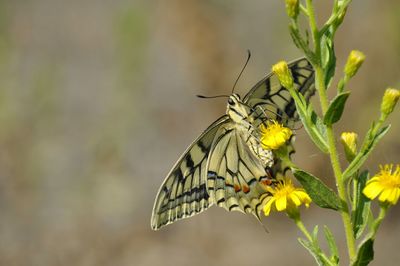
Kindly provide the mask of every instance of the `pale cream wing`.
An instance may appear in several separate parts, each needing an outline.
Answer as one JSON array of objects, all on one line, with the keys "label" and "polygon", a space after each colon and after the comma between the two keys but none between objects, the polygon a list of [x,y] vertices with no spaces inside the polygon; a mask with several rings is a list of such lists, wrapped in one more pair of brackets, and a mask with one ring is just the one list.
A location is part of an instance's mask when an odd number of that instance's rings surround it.
[{"label": "pale cream wing", "polygon": [[[246,95],[243,100],[252,110],[251,116],[254,118],[254,127],[259,125],[268,119],[272,119],[281,123],[287,126],[293,126],[293,123],[299,120],[294,101],[289,92],[283,87],[281,85],[277,77],[271,73],[270,73],[253,87]],[[314,70],[310,63],[305,58],[301,58],[288,64],[288,65],[293,77],[295,88],[308,101],[315,94],[314,77]]]},{"label": "pale cream wing", "polygon": [[220,127],[226,123],[229,119],[226,115],[216,121],[199,136],[188,148],[179,159],[165,179],[159,190],[154,204],[151,221],[151,226],[154,231],[163,226],[183,218],[190,217],[205,210],[215,202],[209,196],[206,185],[207,175],[206,164],[212,144]]},{"label": "pale cream wing", "polygon": [[[253,127],[257,128],[263,123],[271,119],[279,122],[288,127],[292,128],[296,127],[295,123],[299,122],[299,118],[294,101],[289,92],[283,87],[281,85],[277,77],[271,73],[256,84],[247,94],[244,98],[244,102],[251,108],[250,118],[251,117]],[[295,89],[304,96],[305,100],[308,102],[315,93],[314,78],[315,80],[314,70],[311,64],[304,58],[300,58],[288,64],[288,65],[293,77]],[[266,169],[275,178],[284,174],[288,167],[279,158],[275,158],[274,164]],[[290,153],[294,153],[295,151],[291,140],[287,147]]]},{"label": "pale cream wing", "polygon": [[210,197],[217,205],[222,207],[229,211],[239,211],[253,214],[258,218],[262,199],[269,195],[262,183],[270,180],[270,179],[260,161],[251,151],[245,140],[246,131],[238,130],[233,123],[228,123],[220,127],[219,132],[209,156],[208,163],[208,179],[207,184]]}]

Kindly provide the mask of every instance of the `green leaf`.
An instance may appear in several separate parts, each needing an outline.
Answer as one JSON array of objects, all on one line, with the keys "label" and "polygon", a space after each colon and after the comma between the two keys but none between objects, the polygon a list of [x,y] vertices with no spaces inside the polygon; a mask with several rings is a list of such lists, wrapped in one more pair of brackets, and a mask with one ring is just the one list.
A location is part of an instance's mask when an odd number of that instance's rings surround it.
[{"label": "green leaf", "polygon": [[318,250],[309,242],[303,239],[299,238],[298,240],[303,247],[307,249],[314,258],[316,260],[317,264],[321,266],[325,266],[326,264],[323,259],[323,258]]},{"label": "green leaf", "polygon": [[340,93],[342,93],[347,82],[346,81],[344,76],[338,83],[337,87],[337,91]]},{"label": "green leaf", "polygon": [[297,168],[292,167],[292,171],[294,175],[301,184],[307,192],[315,204],[323,208],[327,208],[335,210],[338,210],[340,205],[340,200],[336,194],[319,179],[311,174]]},{"label": "green leaf", "polygon": [[291,90],[290,92],[292,97],[294,98],[297,111],[306,131],[314,143],[319,149],[325,153],[328,153],[328,146],[326,142],[325,127],[322,122],[314,111],[311,104],[307,105],[306,101],[302,95],[296,91]]},{"label": "green leaf", "polygon": [[326,226],[324,226],[324,229],[325,237],[327,241],[329,248],[331,256],[330,260],[334,263],[337,264],[339,263],[339,257],[337,245],[333,235],[329,228]]},{"label": "green leaf", "polygon": [[331,125],[337,122],[341,118],[344,108],[346,102],[350,94],[350,92],[345,92],[339,94],[334,98],[329,107],[324,117],[324,124],[329,125]]},{"label": "green leaf", "polygon": [[358,239],[362,234],[365,228],[368,223],[370,212],[370,201],[362,192],[368,179],[369,174],[368,171],[363,171],[357,179],[357,183],[354,200],[356,204],[356,209],[352,213],[352,219],[354,236]]},{"label": "green leaf", "polygon": [[292,26],[294,25],[289,25],[289,29],[290,35],[292,38],[294,45],[296,45],[297,48],[301,49],[301,43],[299,39],[299,33],[297,29]]},{"label": "green leaf", "polygon": [[311,123],[316,127],[319,134],[319,137],[323,139],[324,143],[327,138],[326,133],[326,127],[322,120],[312,109],[313,108],[309,108],[308,111],[311,118]]},{"label": "green leaf", "polygon": [[293,42],[297,48],[302,49],[302,44],[299,37],[299,33],[297,29],[292,25],[289,25],[289,28],[290,34],[292,38]]},{"label": "green leaf", "polygon": [[293,41],[297,48],[298,48],[304,52],[307,58],[310,62],[316,62],[316,59],[314,53],[309,49],[308,40],[304,41],[299,30],[295,24],[290,24],[289,27],[289,31]]},{"label": "green leaf", "polygon": [[390,125],[380,129],[375,135],[372,135],[372,130],[374,126],[374,124],[369,131],[368,131],[366,139],[361,150],[356,156],[343,173],[343,176],[344,180],[346,179],[355,173],[362,165],[368,157],[369,155],[377,144],[388,131],[390,129]]},{"label": "green leaf", "polygon": [[318,225],[316,225],[313,230],[312,234],[312,238],[315,245],[316,244],[318,243],[318,233],[319,229]]},{"label": "green leaf", "polygon": [[374,240],[370,238],[369,238],[360,245],[362,246],[359,247],[356,261],[351,265],[354,266],[365,266],[369,264],[373,259],[374,257],[374,253],[373,248]]},{"label": "green leaf", "polygon": [[330,29],[325,32],[321,39],[322,68],[324,69],[325,73],[325,87],[328,88],[335,74],[336,63],[336,59],[334,47],[333,36],[334,35],[332,27],[330,27]]},{"label": "green leaf", "polygon": [[310,104],[307,110],[307,117],[309,117],[309,121],[308,119],[306,123],[302,122],[306,130],[313,141],[318,147],[323,152],[327,153],[329,152],[328,147],[328,145],[326,141],[327,137],[326,136],[326,128],[322,121],[312,108]]}]

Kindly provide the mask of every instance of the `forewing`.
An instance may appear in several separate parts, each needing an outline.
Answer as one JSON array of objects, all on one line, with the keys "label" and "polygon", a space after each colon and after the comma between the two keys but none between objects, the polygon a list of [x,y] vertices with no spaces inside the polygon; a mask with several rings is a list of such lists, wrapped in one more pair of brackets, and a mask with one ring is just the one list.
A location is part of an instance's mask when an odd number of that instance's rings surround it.
[{"label": "forewing", "polygon": [[214,203],[212,198],[209,197],[206,185],[206,166],[212,143],[220,127],[228,121],[228,116],[223,116],[206,129],[187,149],[180,158],[167,176],[160,188],[155,201],[152,214],[151,223],[152,229],[156,230],[163,226],[180,219],[192,216],[206,209]]},{"label": "forewing", "polygon": [[[287,126],[294,126],[290,123],[297,121],[299,119],[296,110],[294,101],[287,90],[281,86],[277,77],[271,73],[270,73],[253,87],[244,98],[245,103],[252,108],[252,116],[254,119],[254,126],[258,126],[268,119],[273,119]],[[294,80],[295,87],[305,98],[308,101],[315,92],[314,79],[314,71],[310,63],[305,58],[301,58],[290,63],[288,65]]]},{"label": "forewing", "polygon": [[[252,108],[251,114],[250,114],[252,122],[254,128],[258,128],[263,123],[271,119],[279,122],[287,127],[293,128],[299,119],[296,109],[294,101],[290,94],[285,88],[281,86],[277,77],[271,73],[253,87],[244,98],[245,103]],[[288,64],[288,65],[293,77],[295,88],[297,90],[302,94],[307,102],[315,94],[314,77],[314,71],[310,63],[305,58],[301,58]],[[278,158],[274,158],[274,164],[266,169],[275,179],[289,168]],[[293,136],[287,147],[289,154],[294,153],[294,149],[292,145]]]},{"label": "forewing", "polygon": [[208,179],[207,184],[210,196],[217,205],[223,207],[229,211],[237,210],[246,213],[251,213],[258,217],[259,210],[263,197],[268,194],[261,184],[265,180],[269,180],[267,174],[260,161],[250,150],[244,139],[244,132],[239,130],[232,123],[228,123],[220,128],[208,160]]}]

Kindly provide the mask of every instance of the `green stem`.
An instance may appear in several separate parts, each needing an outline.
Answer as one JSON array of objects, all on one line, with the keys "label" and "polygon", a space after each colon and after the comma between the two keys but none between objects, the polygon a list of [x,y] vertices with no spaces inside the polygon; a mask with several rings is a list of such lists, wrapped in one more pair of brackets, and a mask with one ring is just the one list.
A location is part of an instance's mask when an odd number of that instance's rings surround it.
[{"label": "green stem", "polygon": [[307,41],[304,40],[300,32],[298,24],[298,21],[294,19],[291,19],[290,27],[291,35],[297,47],[298,46],[303,51],[310,62],[314,62],[315,61],[314,59],[315,57],[313,53],[308,46],[308,45]]},{"label": "green stem", "polygon": [[383,114],[381,113],[380,117],[373,131],[373,135],[375,135],[377,132],[382,126],[382,125],[386,120],[388,116],[387,114]]},{"label": "green stem", "polygon": [[[347,243],[350,262],[353,262],[356,255],[355,240],[352,227],[351,219],[349,211],[349,205],[346,193],[345,184],[342,177],[342,173],[336,146],[335,137],[332,125],[327,125],[327,134],[330,157],[336,181],[339,198],[341,199],[341,207],[340,211],[345,231]],[[322,112],[324,116],[329,106],[325,84],[325,74],[320,64],[322,56],[320,49],[320,45],[319,34],[316,23],[314,8],[311,0],[307,0],[307,6],[309,14],[310,27],[312,32],[315,50],[315,54],[317,58],[318,64],[314,66],[316,75],[316,88],[319,94]]]},{"label": "green stem", "polygon": [[[320,98],[320,102],[323,115],[326,113],[329,107],[329,104],[326,92],[324,73],[323,69],[319,66],[315,66],[315,72],[316,76],[315,78],[316,88],[318,92]],[[316,55],[320,57],[320,54]]]},{"label": "green stem", "polygon": [[385,217],[389,206],[389,205],[384,203],[380,205],[380,210],[379,214],[377,218],[374,222],[371,228],[371,239],[375,239],[376,235],[377,232],[381,223]]},{"label": "green stem", "polygon": [[348,76],[345,75],[339,82],[338,85],[337,89],[338,93],[339,94],[343,92],[349,80]]},{"label": "green stem", "polygon": [[[321,36],[327,31],[329,27],[333,26],[333,30],[336,31],[336,29],[340,26],[341,22],[342,21],[338,21],[340,15],[344,15],[344,13],[346,9],[351,2],[353,0],[346,0],[339,6],[339,2],[336,0],[333,7],[333,11],[331,16],[330,17],[326,22],[322,28],[321,27],[320,34]],[[344,18],[340,19],[343,20],[343,19]]]},{"label": "green stem", "polygon": [[[335,137],[332,125],[326,125],[330,157],[336,181],[337,188],[339,197],[341,200],[342,205],[340,211],[345,231],[347,243],[350,262],[353,262],[356,256],[355,240],[352,227],[351,219],[349,211],[349,205],[346,193],[345,185],[344,181],[342,177],[342,173],[337,150],[336,145]],[[324,80],[325,80],[324,72],[320,66],[315,66],[316,80],[316,87],[319,94],[321,104],[321,108],[324,116],[329,106]],[[316,55],[321,58],[320,54]]]},{"label": "green stem", "polygon": [[293,217],[293,219],[295,222],[297,226],[307,239],[308,240],[310,244],[312,244],[315,250],[318,254],[319,258],[324,262],[324,265],[333,266],[335,266],[329,259],[322,251],[318,245],[318,243],[314,241],[314,240],[311,235],[306,228],[300,218],[300,216],[296,216],[298,217]]},{"label": "green stem", "polygon": [[308,16],[309,14],[308,15],[308,10],[301,4],[299,5],[300,9],[300,10],[304,15]]},{"label": "green stem", "polygon": [[303,223],[300,218],[298,218],[294,219],[294,220],[297,226],[300,230],[303,233],[310,243],[313,243],[313,240],[311,235],[305,227]]},{"label": "green stem", "polygon": [[351,220],[348,205],[348,200],[346,196],[346,192],[339,161],[337,152],[336,147],[334,134],[332,126],[327,126],[327,130],[328,142],[329,147],[332,166],[336,179],[338,194],[342,204],[340,211],[344,225],[347,243],[349,256],[351,262],[353,261],[356,255],[355,242]]},{"label": "green stem", "polygon": [[[314,48],[315,50],[314,52],[317,57],[320,55],[320,49],[319,32],[316,21],[314,6],[312,0],[307,0],[306,3],[307,8],[309,17],[309,22],[313,40],[314,44]],[[318,62],[318,65],[320,65],[320,62]]]},{"label": "green stem", "polygon": [[[341,201],[341,206],[340,211],[345,231],[348,249],[350,263],[352,263],[356,257],[355,237],[354,237],[350,214],[349,208],[350,204],[346,192],[346,186],[343,177],[336,145],[336,140],[332,125],[326,125],[326,132],[328,143],[330,157],[333,171],[335,176],[338,194]],[[320,32],[317,26],[314,7],[312,0],[306,0],[306,6],[314,47],[315,60],[312,61],[315,72],[315,84],[320,98],[320,102],[323,115],[327,112],[329,105],[328,98],[326,93],[325,76],[325,72],[321,65],[321,59],[322,59],[320,39],[323,33]],[[339,9],[339,1],[334,1],[334,13],[322,29],[326,31],[333,22],[337,19],[340,14],[343,15],[346,7],[352,0],[344,0]],[[302,231],[306,228],[296,220],[296,223]],[[338,21],[336,28],[340,23],[342,21]],[[311,237],[306,234],[307,238]]]},{"label": "green stem", "polygon": [[333,13],[336,13],[338,8],[338,0],[334,0],[333,9]]},{"label": "green stem", "polygon": [[353,194],[352,203],[353,203],[352,207],[352,211],[355,211],[357,207],[358,201],[357,203],[358,199],[357,197],[358,191],[358,170],[353,176],[352,182],[353,184]]}]

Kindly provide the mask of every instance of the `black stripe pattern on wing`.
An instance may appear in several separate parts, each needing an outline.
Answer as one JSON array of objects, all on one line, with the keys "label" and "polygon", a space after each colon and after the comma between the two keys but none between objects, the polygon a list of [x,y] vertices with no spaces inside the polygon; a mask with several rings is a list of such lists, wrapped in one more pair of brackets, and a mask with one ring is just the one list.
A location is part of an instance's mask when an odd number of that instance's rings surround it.
[{"label": "black stripe pattern on wing", "polygon": [[[244,102],[252,107],[252,115],[255,121],[255,126],[257,126],[268,119],[273,119],[288,126],[288,124],[298,121],[299,119],[293,99],[285,88],[281,86],[276,76],[270,74],[256,84],[244,98]],[[314,71],[310,63],[304,58],[302,58],[289,64],[289,69],[291,70],[294,81],[295,87],[304,97],[308,101],[315,94],[314,77]]]},{"label": "black stripe pattern on wing", "polygon": [[206,209],[214,203],[208,194],[206,165],[210,150],[216,134],[221,125],[228,121],[228,117],[224,116],[215,122],[188,148],[177,162],[162,184],[156,198],[152,214],[151,225],[154,230],[158,229],[163,226],[183,218],[192,216]]},{"label": "black stripe pattern on wing", "polygon": [[[252,107],[253,126],[256,128],[270,119],[277,121],[288,127],[293,128],[295,123],[300,119],[296,111],[294,100],[286,89],[280,85],[278,78],[272,74],[270,74],[254,86],[245,97],[244,100],[248,105]],[[314,78],[314,70],[310,63],[305,58],[301,58],[290,63],[288,65],[293,77],[295,88],[299,93],[303,95],[307,103],[315,93]],[[278,158],[274,158],[274,164],[265,168],[268,174],[274,178],[276,178],[280,175],[284,175],[284,172],[289,168]],[[295,152],[291,139],[287,147],[290,154]]]},{"label": "black stripe pattern on wing", "polygon": [[267,196],[268,192],[264,189],[259,181],[266,177],[267,173],[258,158],[251,152],[244,139],[246,133],[232,128],[227,128],[229,124],[225,127],[221,127],[221,133],[217,133],[220,137],[214,142],[213,149],[210,153],[208,164],[208,187],[214,188],[210,191],[210,196],[218,206],[222,207],[229,211],[240,211],[246,213],[250,213],[254,215],[258,218],[259,211],[258,207],[263,198]]}]

